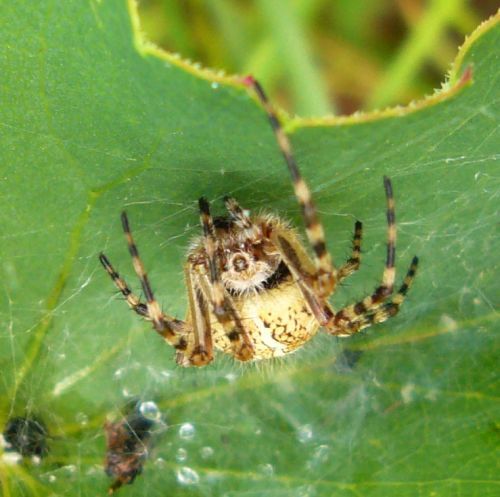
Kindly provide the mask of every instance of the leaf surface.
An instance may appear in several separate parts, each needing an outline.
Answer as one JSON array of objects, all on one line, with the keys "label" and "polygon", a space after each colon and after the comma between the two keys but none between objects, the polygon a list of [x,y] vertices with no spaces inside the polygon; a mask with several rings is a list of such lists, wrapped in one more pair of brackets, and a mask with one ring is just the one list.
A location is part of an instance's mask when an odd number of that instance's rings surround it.
[{"label": "leaf surface", "polygon": [[[3,495],[101,495],[110,483],[102,470],[105,446],[102,426],[108,414],[118,411],[132,396],[156,403],[170,428],[159,434],[143,475],[122,493],[127,495],[352,497],[365,496],[495,496],[498,491],[498,375],[498,176],[499,30],[496,18],[481,26],[462,49],[445,91],[413,107],[346,119],[286,120],[298,162],[312,189],[326,229],[328,245],[337,264],[348,258],[352,226],[357,218],[365,222],[363,266],[331,299],[336,308],[370,293],[382,275],[385,245],[383,174],[392,177],[397,205],[399,279],[415,253],[422,259],[418,277],[400,316],[348,340],[319,335],[299,352],[280,361],[245,365],[220,354],[212,365],[201,370],[176,368],[172,350],[120,301],[96,257],[102,249],[135,290],[138,286],[120,227],[119,214],[125,208],[158,299],[167,311],[182,318],[187,306],[182,274],[186,246],[199,232],[196,201],[202,194],[213,201],[211,209],[222,214],[222,196],[232,194],[248,209],[277,212],[301,226],[300,214],[285,167],[261,108],[244,89],[227,79],[195,68],[145,45],[138,36],[133,7],[120,0],[19,2],[2,5],[0,72],[0,163],[2,296],[0,300],[0,426],[10,417],[29,413],[43,418],[51,434],[49,456],[39,465],[10,466],[0,453],[0,476]],[[186,422],[195,428],[186,435]]]}]

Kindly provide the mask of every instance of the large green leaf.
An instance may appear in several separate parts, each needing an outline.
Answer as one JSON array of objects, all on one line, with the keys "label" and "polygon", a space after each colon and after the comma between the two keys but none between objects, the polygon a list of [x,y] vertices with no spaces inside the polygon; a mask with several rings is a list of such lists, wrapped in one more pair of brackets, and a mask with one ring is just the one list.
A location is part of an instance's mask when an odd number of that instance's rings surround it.
[{"label": "large green leaf", "polygon": [[[50,455],[39,464],[9,465],[0,453],[0,476],[3,495],[102,495],[110,483],[101,469],[105,448],[102,426],[107,415],[120,409],[132,395],[157,403],[170,428],[158,436],[143,475],[121,493],[129,495],[236,496],[497,496],[499,468],[494,466],[498,440],[498,313],[499,284],[495,269],[498,250],[498,61],[499,31],[496,18],[479,28],[460,53],[446,90],[414,107],[348,119],[311,122],[287,121],[298,161],[311,186],[327,230],[329,246],[337,262],[348,257],[352,225],[359,217],[365,224],[363,268],[332,298],[336,307],[371,292],[383,269],[385,236],[383,174],[393,178],[399,223],[398,270],[402,275],[414,253],[421,257],[421,270],[400,316],[348,340],[319,335],[296,354],[278,362],[242,365],[222,354],[206,369],[181,369],[174,364],[173,351],[115,297],[111,282],[99,265],[96,254],[103,249],[136,289],[137,285],[120,227],[119,212],[126,208],[158,298],[168,311],[182,317],[187,307],[181,274],[185,251],[191,237],[199,232],[196,199],[203,194],[214,201],[213,211],[222,211],[220,198],[229,192],[250,210],[268,209],[302,223],[287,172],[261,108],[243,88],[146,47],[133,29],[125,0],[18,1],[1,3],[0,60],[1,245],[0,426],[10,417],[30,413],[43,419],[51,432]],[[191,422],[195,431],[187,436],[182,424]],[[460,76],[472,67],[472,81]]]}]

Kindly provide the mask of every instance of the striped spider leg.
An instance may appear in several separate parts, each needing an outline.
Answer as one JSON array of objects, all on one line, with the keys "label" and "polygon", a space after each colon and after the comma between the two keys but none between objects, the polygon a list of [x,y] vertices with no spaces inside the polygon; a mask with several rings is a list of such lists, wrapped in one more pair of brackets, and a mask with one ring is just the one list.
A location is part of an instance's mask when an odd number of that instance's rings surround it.
[{"label": "striped spider leg", "polygon": [[105,255],[101,252],[99,259],[132,310],[152,323],[154,330],[177,350],[177,362],[183,366],[204,366],[213,360],[212,322],[214,317],[221,326],[231,345],[231,354],[241,361],[251,360],[253,355],[253,347],[231,298],[224,288],[220,279],[221,263],[218,255],[220,251],[207,201],[202,197],[199,202],[201,224],[204,234],[197,250],[193,251],[184,267],[184,271],[189,303],[188,318],[184,322],[162,312],[154,296],[136,244],[132,236],[127,215],[124,211],[120,217],[135,271],[140,281],[147,303],[141,302],[139,298],[131,292],[126,282],[119,275]]},{"label": "striped spider leg", "polygon": [[[99,256],[100,261],[118,289],[122,294],[131,309],[145,319],[152,322],[154,330],[176,349],[178,353],[178,360],[182,360],[185,365],[191,365],[202,366],[211,361],[213,356],[212,345],[209,334],[210,328],[207,322],[206,302],[203,294],[190,286],[188,291],[191,309],[190,314],[193,318],[192,322],[183,321],[163,313],[152,291],[149,280],[131,232],[127,215],[124,211],[121,215],[122,225],[135,271],[140,281],[146,299],[146,303],[141,302],[139,298],[132,292],[127,284],[114,268],[103,252]],[[189,271],[186,270],[186,281],[190,284]]]},{"label": "striped spider leg", "polygon": [[391,181],[388,177],[384,177],[384,185],[387,201],[387,218],[388,226],[386,262],[381,283],[373,294],[352,305],[346,306],[335,313],[326,299],[334,292],[336,284],[357,270],[360,265],[360,258],[362,231],[362,224],[358,220],[355,224],[352,255],[344,265],[337,269],[334,264],[326,246],[324,230],[320,221],[309,189],[299,170],[291,149],[291,145],[276,113],[259,82],[251,77],[245,77],[242,82],[253,89],[266,112],[280,149],[290,172],[296,197],[301,207],[308,240],[313,250],[315,270],[311,271],[306,256],[298,254],[303,250],[289,241],[282,233],[274,233],[273,240],[280,249],[283,258],[297,281],[306,302],[321,326],[332,335],[349,336],[373,324],[382,322],[397,314],[414,279],[418,264],[418,257],[414,257],[402,285],[391,299],[395,278],[395,253],[396,231],[394,200]]}]

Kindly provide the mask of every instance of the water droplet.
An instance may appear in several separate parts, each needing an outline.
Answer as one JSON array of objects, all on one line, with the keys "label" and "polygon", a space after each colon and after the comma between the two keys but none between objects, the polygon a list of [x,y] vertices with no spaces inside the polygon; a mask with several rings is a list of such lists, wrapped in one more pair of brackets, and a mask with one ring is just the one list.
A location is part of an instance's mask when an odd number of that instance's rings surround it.
[{"label": "water droplet", "polygon": [[264,475],[270,477],[274,475],[274,468],[272,464],[268,463],[266,464],[262,464],[258,467],[260,472]]},{"label": "water droplet", "polygon": [[200,449],[200,454],[203,459],[207,459],[213,456],[214,452],[214,450],[213,448],[209,446],[205,446]]},{"label": "water droplet", "polygon": [[195,427],[190,423],[184,423],[180,426],[179,431],[179,436],[183,439],[187,440],[191,440],[194,437],[195,433]]},{"label": "water droplet", "polygon": [[412,383],[408,383],[401,388],[401,396],[404,404],[407,404],[413,401],[414,397],[415,385]]},{"label": "water droplet", "polygon": [[323,464],[327,462],[330,452],[330,448],[327,444],[323,444],[316,447],[314,451],[310,460],[307,465],[309,469],[313,468],[315,466]]},{"label": "water droplet", "polygon": [[299,487],[297,493],[297,497],[315,497],[316,493],[316,490],[314,486],[310,485],[304,485],[306,486]]},{"label": "water droplet", "polygon": [[124,368],[119,368],[114,372],[113,377],[117,380],[118,380],[122,378],[124,372]]},{"label": "water droplet", "polygon": [[230,383],[234,383],[237,378],[237,375],[234,373],[229,373],[225,375],[225,379]]},{"label": "water droplet", "polygon": [[20,463],[22,460],[22,455],[16,452],[6,452],[2,454],[1,458],[2,462],[6,464],[7,465],[14,465]]},{"label": "water droplet", "polygon": [[83,426],[87,425],[88,423],[88,415],[82,412],[80,412],[76,414],[75,418],[77,423],[78,423]]},{"label": "water droplet", "polygon": [[178,469],[176,476],[177,476],[177,480],[180,484],[185,485],[196,485],[199,481],[199,477],[198,473],[191,468],[185,466]]},{"label": "water droplet", "polygon": [[188,454],[186,450],[184,448],[180,448],[177,450],[176,457],[177,462],[185,462],[187,459]]},{"label": "water droplet", "polygon": [[313,439],[313,433],[312,426],[308,424],[301,426],[297,431],[297,436],[298,440],[302,443],[306,443]]},{"label": "water droplet", "polygon": [[160,376],[163,380],[167,380],[171,378],[172,376],[172,372],[167,370],[163,370],[160,372]]},{"label": "water droplet", "polygon": [[217,82],[212,82],[211,85],[212,89],[218,89],[219,87],[219,83]]},{"label": "water droplet", "polygon": [[56,481],[57,479],[55,475],[49,475],[48,479],[51,483]]},{"label": "water droplet", "polygon": [[160,457],[159,457],[154,461],[155,466],[162,468],[165,467],[166,464],[164,459]]},{"label": "water droplet", "polygon": [[145,402],[141,402],[139,406],[139,413],[147,419],[155,421],[160,419],[161,413],[158,407],[155,402],[151,401],[147,401]]},{"label": "water droplet", "polygon": [[85,472],[85,474],[89,476],[99,474],[101,474],[102,470],[102,466],[100,465],[91,465]]},{"label": "water droplet", "polygon": [[64,470],[71,474],[75,473],[77,469],[75,465],[66,465],[65,467],[64,465]]}]

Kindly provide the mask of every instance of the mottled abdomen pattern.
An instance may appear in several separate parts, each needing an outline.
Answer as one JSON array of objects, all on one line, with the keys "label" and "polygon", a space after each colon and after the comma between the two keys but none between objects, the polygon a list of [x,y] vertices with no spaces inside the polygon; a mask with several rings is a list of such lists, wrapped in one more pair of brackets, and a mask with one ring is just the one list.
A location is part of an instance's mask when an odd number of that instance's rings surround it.
[{"label": "mottled abdomen pattern", "polygon": [[[299,348],[318,331],[319,325],[317,321],[305,304],[300,290],[290,277],[287,281],[281,283],[279,287],[250,295],[241,296],[234,299],[234,303],[254,347],[254,360],[283,356]],[[212,320],[214,347],[226,353],[231,353],[231,343],[214,316]]]}]

